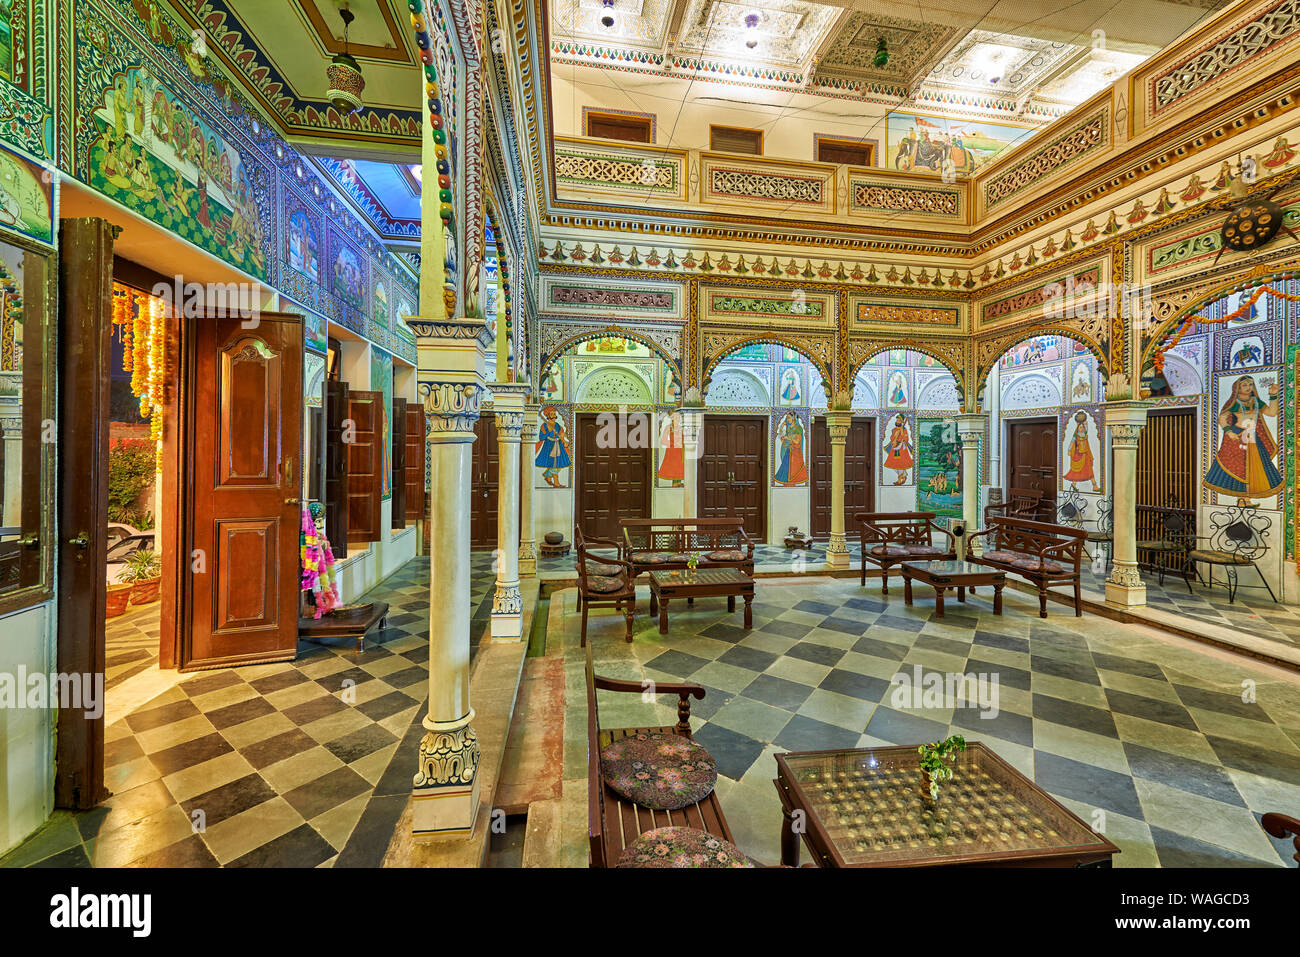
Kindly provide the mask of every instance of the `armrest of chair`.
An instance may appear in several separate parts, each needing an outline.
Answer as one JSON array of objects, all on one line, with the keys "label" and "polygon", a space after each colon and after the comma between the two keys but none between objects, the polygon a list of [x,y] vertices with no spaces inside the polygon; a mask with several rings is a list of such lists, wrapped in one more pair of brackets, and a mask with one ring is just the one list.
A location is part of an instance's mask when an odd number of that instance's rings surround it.
[{"label": "armrest of chair", "polygon": [[968,546],[976,538],[989,535],[997,529],[991,526],[990,527],[972,532],[967,535],[967,542]]},{"label": "armrest of chair", "polygon": [[938,525],[930,519],[925,519],[926,523],[932,532],[937,530],[947,536],[953,549],[955,550],[956,544],[956,536],[948,529]]},{"label": "armrest of chair", "polygon": [[[652,682],[654,694],[677,694],[679,699],[678,706],[678,720],[676,728],[679,732],[689,732],[690,704],[690,697],[702,700],[706,692],[702,686],[689,683],[670,683]],[[626,693],[634,693],[643,694],[648,688],[641,682],[609,678],[593,675],[595,689]]]}]

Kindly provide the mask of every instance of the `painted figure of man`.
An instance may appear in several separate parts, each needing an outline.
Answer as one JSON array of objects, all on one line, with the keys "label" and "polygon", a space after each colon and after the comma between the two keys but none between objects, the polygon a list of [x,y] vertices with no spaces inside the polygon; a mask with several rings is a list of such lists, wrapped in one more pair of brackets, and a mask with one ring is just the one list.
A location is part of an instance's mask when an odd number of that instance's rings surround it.
[{"label": "painted figure of man", "polygon": [[898,471],[898,476],[893,485],[906,485],[909,471],[915,462],[911,437],[907,427],[905,416],[900,414],[895,419],[886,448],[884,467]]},{"label": "painted figure of man", "polygon": [[558,488],[565,487],[560,479],[560,471],[571,464],[564,424],[559,419],[557,410],[550,405],[542,410],[543,420],[535,447],[535,465],[543,470],[543,479],[548,485]]}]

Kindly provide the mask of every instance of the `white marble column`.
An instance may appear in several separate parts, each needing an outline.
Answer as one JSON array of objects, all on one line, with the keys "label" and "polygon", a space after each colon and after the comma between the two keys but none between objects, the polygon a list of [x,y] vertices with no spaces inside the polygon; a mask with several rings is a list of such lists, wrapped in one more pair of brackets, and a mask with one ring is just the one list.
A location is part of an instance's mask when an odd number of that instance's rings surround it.
[{"label": "white marble column", "polygon": [[429,701],[413,784],[413,832],[417,839],[461,838],[472,834],[479,807],[479,747],[472,723],[475,715],[470,702],[470,512],[472,445],[484,387],[484,351],[491,341],[487,325],[482,319],[412,317],[406,320],[417,338],[417,388],[425,406],[426,442],[430,447],[430,501],[428,519],[431,526],[429,640]]},{"label": "white marble column", "polygon": [[[981,444],[985,437],[987,417],[982,412],[957,415],[957,433],[962,446],[961,461],[961,479],[963,522],[965,526],[965,534],[959,544],[959,557],[966,557],[968,537],[980,527],[979,502],[979,457],[981,453]],[[981,549],[982,540],[970,547],[971,553],[977,555]]]},{"label": "white marble column", "polygon": [[850,568],[845,529],[845,455],[847,435],[852,422],[852,412],[847,410],[830,410],[825,414],[831,447],[831,528],[826,555],[826,568],[831,571]]},{"label": "white marble column", "polygon": [[0,514],[0,526],[11,527],[20,527],[22,523],[22,416],[0,416],[0,431],[4,445],[4,459],[3,498],[0,502],[3,510]]},{"label": "white marble column", "polygon": [[533,490],[533,451],[539,431],[539,405],[531,403],[525,403],[520,444],[520,532],[518,561],[520,578],[537,577],[537,554],[532,510]]},{"label": "white marble column", "polygon": [[683,517],[699,517],[698,478],[698,464],[702,451],[703,429],[703,413],[702,409],[682,407],[681,411],[683,452]]},{"label": "white marble column", "polygon": [[498,439],[498,503],[496,567],[496,583],[490,622],[492,639],[519,640],[522,636],[522,602],[519,589],[520,493],[520,442],[523,426],[525,400],[530,388],[526,383],[493,383],[491,387],[493,398],[493,409]]},{"label": "white marble column", "polygon": [[1136,535],[1136,491],[1137,451],[1141,433],[1146,421],[1148,403],[1135,400],[1106,403],[1104,422],[1110,433],[1112,446],[1113,542],[1113,557],[1111,573],[1106,583],[1106,601],[1128,606],[1146,605],[1146,588],[1140,576],[1137,560]]}]

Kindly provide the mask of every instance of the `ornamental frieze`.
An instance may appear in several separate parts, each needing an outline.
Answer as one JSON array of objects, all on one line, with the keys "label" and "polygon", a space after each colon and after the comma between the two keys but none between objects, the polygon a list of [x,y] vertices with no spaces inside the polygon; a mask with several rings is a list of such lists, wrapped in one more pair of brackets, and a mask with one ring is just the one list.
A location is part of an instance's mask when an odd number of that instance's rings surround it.
[{"label": "ornamental frieze", "polygon": [[914,305],[869,301],[854,301],[852,313],[855,325],[904,325],[928,327],[938,326],[957,327],[961,325],[961,309],[957,306]]},{"label": "ornamental frieze", "polygon": [[850,214],[862,211],[882,211],[958,217],[962,214],[962,190],[956,188],[948,189],[914,186],[903,186],[850,178]]},{"label": "ornamental frieze", "polygon": [[979,304],[978,309],[979,320],[978,327],[1000,325],[1031,312],[1038,318],[1048,318],[1049,311],[1064,309],[1080,312],[1093,312],[1092,301],[1102,289],[1106,274],[1101,263],[1093,259],[1092,264],[1052,276],[1049,280]]}]

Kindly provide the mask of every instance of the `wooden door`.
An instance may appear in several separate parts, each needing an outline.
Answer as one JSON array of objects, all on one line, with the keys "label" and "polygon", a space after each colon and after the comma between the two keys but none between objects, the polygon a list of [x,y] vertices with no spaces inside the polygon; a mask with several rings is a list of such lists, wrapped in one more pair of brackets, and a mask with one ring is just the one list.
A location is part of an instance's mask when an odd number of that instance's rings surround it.
[{"label": "wooden door", "polygon": [[622,539],[621,522],[626,519],[651,517],[651,450],[646,447],[634,448],[598,442],[600,416],[580,415],[576,422],[577,440],[573,448],[576,480],[576,524],[587,538]]},{"label": "wooden door", "polygon": [[471,548],[475,550],[494,550],[497,546],[499,456],[494,414],[483,415],[476,421],[472,460],[471,505]]},{"label": "wooden door", "polygon": [[[874,510],[874,421],[865,417],[854,417],[851,423],[845,445],[845,534],[852,537],[855,530],[853,514]],[[817,539],[828,539],[831,529],[831,452],[829,431],[824,417],[817,417],[813,423],[812,464],[810,473],[812,509],[810,527],[811,535]]]},{"label": "wooden door", "polygon": [[301,317],[263,314],[255,328],[245,328],[239,319],[202,318],[195,323],[192,340],[193,402],[190,411],[190,544],[206,562],[189,577],[191,623],[179,663],[182,670],[293,659],[296,654],[299,592],[300,475],[303,333]]},{"label": "wooden door", "polygon": [[1055,521],[1055,504],[1057,485],[1057,467],[1059,452],[1057,421],[1052,419],[1014,420],[1008,424],[1008,453],[1007,457],[1008,499],[1012,494],[1010,489],[1028,489],[1041,491],[1043,496],[1038,521]]},{"label": "wooden door", "polygon": [[703,448],[698,464],[699,517],[732,517],[742,519],[747,533],[756,543],[766,540],[767,471],[766,465],[767,439],[766,418],[752,416],[716,416],[705,414],[703,421]]},{"label": "wooden door", "polygon": [[348,528],[348,450],[344,437],[348,413],[348,383],[337,380],[329,380],[326,387],[325,494],[326,535],[336,560],[347,556]]},{"label": "wooden door", "polygon": [[406,471],[405,467],[406,449],[405,431],[407,419],[405,399],[394,397],[390,420],[391,462],[390,480],[391,500],[391,527],[397,529],[405,528],[407,523],[406,512]]},{"label": "wooden door", "polygon": [[380,539],[382,488],[381,474],[383,459],[381,448],[383,393],[375,391],[348,391],[348,417],[350,421],[350,435],[346,437],[348,476],[348,542],[364,545]]},{"label": "wooden door", "polygon": [[406,517],[408,522],[418,521],[426,518],[425,503],[425,434],[426,424],[423,406],[418,403],[408,403],[405,408],[406,420],[405,442],[406,490],[405,497]]}]

